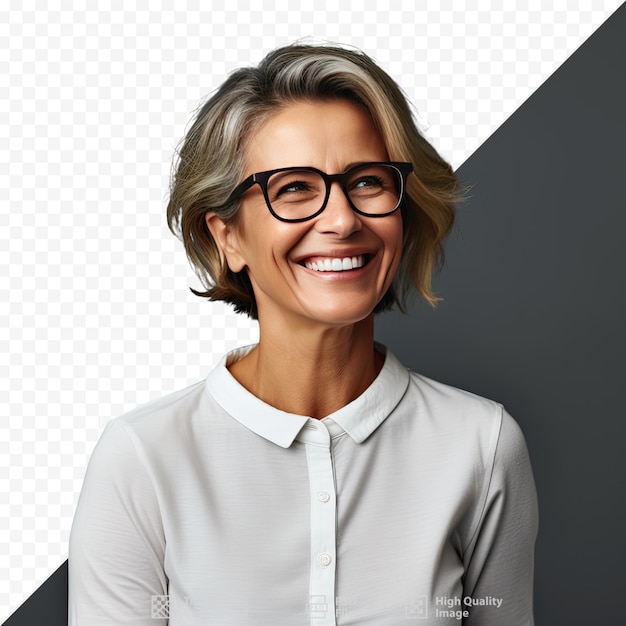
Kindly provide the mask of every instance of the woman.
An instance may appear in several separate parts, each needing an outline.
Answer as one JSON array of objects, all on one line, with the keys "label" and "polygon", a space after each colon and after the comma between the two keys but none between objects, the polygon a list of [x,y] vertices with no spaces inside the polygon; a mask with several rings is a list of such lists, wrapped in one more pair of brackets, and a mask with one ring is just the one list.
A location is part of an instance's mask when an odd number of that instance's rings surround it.
[{"label": "woman", "polygon": [[450,168],[416,130],[407,103],[395,83],[365,55],[335,47],[291,46],[272,52],[258,67],[236,71],[199,112],[180,149],[167,212],[171,228],[182,236],[188,255],[207,289],[197,294],[228,303],[259,320],[260,343],[227,355],[206,380],[110,422],[91,459],[72,531],[70,550],[70,624],[168,624],[174,625],[394,625],[421,618],[429,624],[532,625],[533,546],[536,533],[536,497],[526,447],[518,426],[498,404],[411,373],[373,338],[374,313],[396,306],[402,308],[411,285],[432,305],[431,273],[452,222],[459,187]]}]

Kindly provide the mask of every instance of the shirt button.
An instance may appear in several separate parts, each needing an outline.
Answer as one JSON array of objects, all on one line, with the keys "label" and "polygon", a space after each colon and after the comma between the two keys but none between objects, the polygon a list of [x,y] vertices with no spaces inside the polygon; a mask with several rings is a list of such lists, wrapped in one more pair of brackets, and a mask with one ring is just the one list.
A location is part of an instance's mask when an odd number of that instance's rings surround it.
[{"label": "shirt button", "polygon": [[318,555],[318,560],[320,564],[321,565],[325,567],[329,565],[332,561],[332,558],[330,554],[326,553],[322,553]]},{"label": "shirt button", "polygon": [[326,491],[320,491],[317,495],[319,501],[322,502],[328,502],[330,499],[330,494]]}]

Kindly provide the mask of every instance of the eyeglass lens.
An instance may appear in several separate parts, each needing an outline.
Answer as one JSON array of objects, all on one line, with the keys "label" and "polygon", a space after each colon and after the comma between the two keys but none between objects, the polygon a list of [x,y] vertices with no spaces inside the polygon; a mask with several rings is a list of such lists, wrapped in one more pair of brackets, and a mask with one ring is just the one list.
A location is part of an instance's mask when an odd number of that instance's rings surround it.
[{"label": "eyeglass lens", "polygon": [[[311,216],[320,210],[326,197],[326,182],[320,174],[314,171],[294,168],[286,171],[277,172],[270,177],[267,183],[267,194],[273,211],[279,216],[286,219],[299,219]],[[358,210],[369,215],[380,215],[391,212],[398,206],[402,187],[401,174],[394,166],[382,164],[367,164],[349,170],[344,181],[344,190],[353,206]]]}]

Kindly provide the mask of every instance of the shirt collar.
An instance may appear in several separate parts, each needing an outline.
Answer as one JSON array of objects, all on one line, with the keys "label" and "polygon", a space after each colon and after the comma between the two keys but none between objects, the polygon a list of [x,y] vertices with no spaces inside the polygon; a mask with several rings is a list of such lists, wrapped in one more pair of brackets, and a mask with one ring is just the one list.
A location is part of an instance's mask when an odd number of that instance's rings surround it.
[{"label": "shirt collar", "polygon": [[390,351],[380,344],[376,344],[376,349],[386,354],[385,362],[378,376],[366,390],[352,402],[321,420],[282,411],[262,401],[247,390],[232,376],[227,368],[227,363],[242,356],[251,350],[253,346],[238,349],[225,355],[217,366],[206,379],[206,387],[217,403],[240,424],[260,436],[284,448],[290,447],[296,438],[307,441],[307,432],[318,430],[325,421],[331,437],[344,430],[357,444],[365,441],[380,425],[400,402],[409,384],[409,372]]}]

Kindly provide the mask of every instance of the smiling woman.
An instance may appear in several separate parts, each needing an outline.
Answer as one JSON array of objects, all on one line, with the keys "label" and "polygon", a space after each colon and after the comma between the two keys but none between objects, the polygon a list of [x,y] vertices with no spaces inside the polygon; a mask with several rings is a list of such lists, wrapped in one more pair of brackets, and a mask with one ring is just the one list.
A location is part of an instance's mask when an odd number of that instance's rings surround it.
[{"label": "smiling woman", "polygon": [[[297,170],[292,173],[281,171],[271,176],[264,187],[254,186],[243,194],[237,222],[224,221],[215,211],[206,215],[209,230],[223,252],[230,270],[237,273],[245,269],[252,285],[259,324],[266,332],[296,323],[304,315],[307,325],[357,323],[367,318],[390,287],[402,253],[402,215],[398,212],[402,179],[396,180],[393,167],[385,165],[370,165],[349,171],[348,183],[326,185],[321,175],[311,171],[307,177]],[[273,115],[258,129],[247,150],[245,168],[250,172],[271,168],[312,166],[332,173],[345,171],[354,163],[382,162],[388,158],[386,148],[369,115],[358,105],[346,100],[323,102],[300,102],[289,105]],[[343,271],[343,260],[354,257],[361,258],[361,267]],[[272,213],[295,215],[298,222],[285,222]],[[364,211],[372,208],[373,214],[357,213],[351,206],[356,200]],[[365,198],[364,184],[373,187],[377,187]],[[310,183],[311,173],[319,180]],[[315,263],[316,270],[305,267]],[[319,272],[319,264],[327,271]]]},{"label": "smiling woman", "polygon": [[200,111],[180,149],[167,214],[207,290],[198,295],[229,302],[259,321],[260,343],[228,354],[205,381],[110,422],[92,456],[72,531],[70,546],[70,624],[132,624],[211,625],[391,625],[422,616],[431,624],[458,624],[452,607],[464,606],[464,625],[532,624],[533,545],[536,533],[536,496],[523,435],[502,406],[406,370],[385,347],[374,343],[374,313],[403,304],[411,285],[432,305],[431,277],[460,194],[452,170],[418,132],[400,88],[364,54],[337,47],[290,46],[271,53],[258,67],[236,71]]}]

